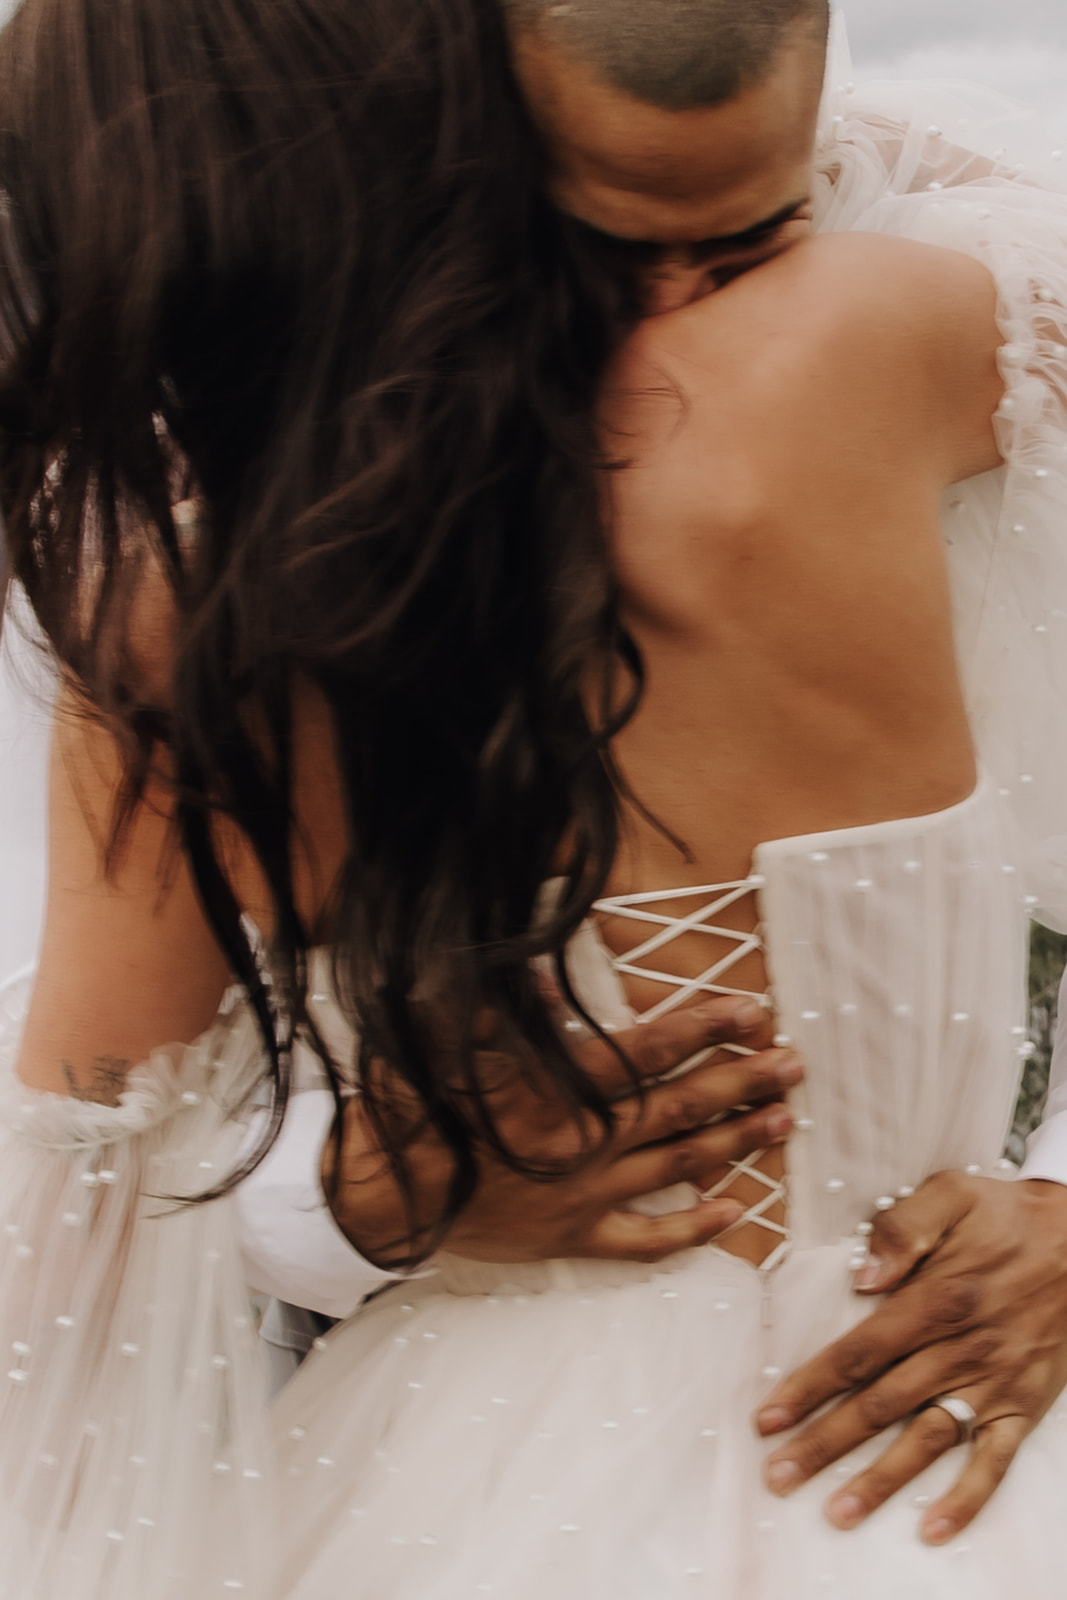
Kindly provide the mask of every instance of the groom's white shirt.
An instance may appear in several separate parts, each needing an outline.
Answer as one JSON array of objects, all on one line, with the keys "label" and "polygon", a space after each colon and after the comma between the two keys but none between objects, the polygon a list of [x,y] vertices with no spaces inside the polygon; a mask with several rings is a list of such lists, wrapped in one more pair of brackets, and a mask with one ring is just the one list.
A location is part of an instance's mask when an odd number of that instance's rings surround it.
[{"label": "groom's white shirt", "polygon": [[235,1201],[249,1287],[255,1292],[336,1319],[347,1318],[367,1295],[391,1280],[392,1275],[373,1266],[355,1251],[332,1217],[323,1193],[319,1167],[335,1114],[333,1095],[326,1089],[312,1088],[293,1094],[278,1140],[254,1174],[236,1190]]}]

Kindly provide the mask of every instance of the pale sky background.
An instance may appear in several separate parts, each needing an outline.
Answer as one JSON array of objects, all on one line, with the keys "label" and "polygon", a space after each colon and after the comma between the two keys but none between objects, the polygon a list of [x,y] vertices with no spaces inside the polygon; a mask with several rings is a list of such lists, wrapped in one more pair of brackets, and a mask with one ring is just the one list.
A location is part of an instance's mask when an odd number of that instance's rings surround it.
[{"label": "pale sky background", "polygon": [[[833,0],[845,14],[858,77],[954,77],[980,82],[1013,95],[1040,109],[1055,137],[1067,144],[1067,0]],[[0,24],[15,10],[17,0],[0,0]]]},{"label": "pale sky background", "polygon": [[1067,0],[838,0],[848,28],[857,82],[870,77],[968,79],[1009,93],[1040,110],[1056,142],[1067,145]]}]

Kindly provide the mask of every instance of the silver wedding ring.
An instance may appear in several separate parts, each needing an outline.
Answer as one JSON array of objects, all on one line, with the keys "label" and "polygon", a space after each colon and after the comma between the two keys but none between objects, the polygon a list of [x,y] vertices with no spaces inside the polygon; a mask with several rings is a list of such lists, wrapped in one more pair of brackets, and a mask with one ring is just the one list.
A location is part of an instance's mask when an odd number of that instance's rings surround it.
[{"label": "silver wedding ring", "polygon": [[957,1396],[948,1395],[931,1399],[923,1409],[938,1407],[952,1417],[957,1426],[959,1444],[970,1443],[974,1438],[978,1425],[977,1413],[967,1401]]}]

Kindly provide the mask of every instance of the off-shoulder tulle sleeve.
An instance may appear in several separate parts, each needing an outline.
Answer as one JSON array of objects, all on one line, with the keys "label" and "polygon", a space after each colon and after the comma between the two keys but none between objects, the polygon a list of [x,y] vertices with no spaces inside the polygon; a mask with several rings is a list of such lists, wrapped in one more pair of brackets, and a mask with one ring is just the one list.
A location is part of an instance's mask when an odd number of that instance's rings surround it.
[{"label": "off-shoulder tulle sleeve", "polygon": [[819,231],[847,229],[898,235],[958,250],[984,262],[996,280],[1005,394],[996,423],[1005,468],[958,485],[945,496],[943,522],[953,590],[958,655],[980,758],[1007,797],[1023,831],[1027,894],[1035,917],[1067,932],[1067,196],[1065,167],[1035,116],[1000,96],[973,86],[941,83],[850,85],[839,42],[824,111],[817,204]]},{"label": "off-shoulder tulle sleeve", "polygon": [[244,1289],[230,1199],[180,1206],[225,1176],[246,1133],[234,1111],[259,1069],[255,1034],[244,1008],[232,1008],[196,1046],[162,1049],[130,1075],[120,1106],[112,1108],[31,1092],[14,1076],[14,1059],[29,991],[25,981],[0,992],[0,1593],[4,1600],[202,1600],[243,1593],[268,1600],[272,1591],[273,1486],[266,1440],[261,1352]]}]

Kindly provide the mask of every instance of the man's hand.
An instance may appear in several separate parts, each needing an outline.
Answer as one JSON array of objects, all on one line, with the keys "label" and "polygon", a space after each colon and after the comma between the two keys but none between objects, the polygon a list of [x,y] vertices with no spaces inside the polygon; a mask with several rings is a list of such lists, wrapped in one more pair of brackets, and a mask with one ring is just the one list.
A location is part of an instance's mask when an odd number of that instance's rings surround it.
[{"label": "man's hand", "polygon": [[[596,1038],[577,1046],[575,1057],[615,1104],[617,1124],[610,1138],[594,1143],[590,1160],[548,1182],[515,1171],[486,1145],[481,1148],[478,1190],[448,1231],[446,1250],[472,1259],[512,1262],[569,1257],[592,1257],[656,1261],[685,1248],[704,1244],[738,1220],[742,1206],[725,1198],[653,1218],[624,1209],[636,1198],[680,1182],[710,1189],[729,1161],[788,1138],[793,1122],[780,1097],[803,1077],[800,1063],[789,1050],[768,1050],[773,1024],[758,1004],[726,998],[683,1010],[614,1036],[647,1086],[641,1097],[612,1047]],[[346,1108],[341,1165],[335,1181],[333,1142],[328,1142],[323,1171],[324,1187],[338,1224],[362,1256],[386,1266],[393,1262],[408,1230],[408,1217],[396,1178],[377,1146],[358,1098]],[[488,1050],[479,1053],[479,1070],[501,1137],[526,1160],[546,1165],[575,1156],[582,1133],[552,1087],[539,1085],[510,1057]],[[417,1219],[439,1216],[453,1163],[435,1133],[424,1130],[405,1150]],[[670,1083],[655,1082],[696,1054],[729,1042],[759,1053],[700,1066]],[[711,1127],[707,1124],[741,1104],[757,1108]]]},{"label": "man's hand", "polygon": [[1067,1384],[1067,1188],[1044,1181],[1001,1182],[942,1172],[875,1222],[869,1263],[856,1278],[859,1292],[889,1295],[873,1315],[778,1385],[759,1413],[757,1425],[765,1436],[793,1427],[837,1397],[845,1398],[769,1457],[765,1473],[769,1487],[785,1495],[894,1423],[913,1418],[873,1465],[829,1498],[826,1515],[838,1528],[851,1529],[957,1442],[957,1423],[940,1408],[922,1410],[932,1398],[952,1394],[968,1402],[977,1414],[978,1430],[967,1465],[949,1493],[925,1511],[921,1534],[931,1544],[945,1544],[967,1525],[995,1492],[1023,1440]]}]

